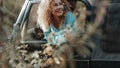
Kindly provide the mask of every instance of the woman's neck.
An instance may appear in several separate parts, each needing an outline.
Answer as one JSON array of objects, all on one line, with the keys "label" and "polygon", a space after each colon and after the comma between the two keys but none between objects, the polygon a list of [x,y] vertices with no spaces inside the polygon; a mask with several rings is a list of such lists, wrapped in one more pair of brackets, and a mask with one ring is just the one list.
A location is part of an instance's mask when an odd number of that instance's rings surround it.
[{"label": "woman's neck", "polygon": [[61,22],[61,21],[63,18],[63,16],[54,16],[52,17],[56,20],[54,21],[60,22]]},{"label": "woman's neck", "polygon": [[59,16],[55,17],[57,16],[53,16],[53,23],[52,23],[56,28],[60,28],[58,27],[63,24],[63,19],[65,18],[62,16],[57,17]]}]

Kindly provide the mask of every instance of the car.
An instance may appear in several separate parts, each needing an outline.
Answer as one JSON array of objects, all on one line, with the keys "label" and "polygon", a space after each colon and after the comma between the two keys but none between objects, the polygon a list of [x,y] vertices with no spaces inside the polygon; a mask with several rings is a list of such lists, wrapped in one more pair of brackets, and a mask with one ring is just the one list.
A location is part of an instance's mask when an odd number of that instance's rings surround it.
[{"label": "car", "polygon": [[[42,32],[43,32],[35,23],[38,21],[33,21],[31,17],[34,15],[32,15],[34,11],[32,10],[36,10],[35,5],[36,7],[39,2],[40,4],[40,0],[26,0],[17,19],[15,24],[13,26],[13,30],[9,39],[10,43],[13,43],[17,40],[15,39],[19,40],[19,44],[17,44],[21,46],[20,48],[24,49],[25,46],[26,47],[26,45],[28,45],[27,48],[25,48],[26,50],[30,51],[41,50],[39,51],[44,51],[46,47],[46,45],[42,45],[47,43],[47,41],[42,37],[44,36]],[[100,36],[99,36],[96,35],[91,38],[95,43],[97,45],[98,45],[94,50],[93,48],[93,53],[91,57],[87,58],[81,59],[81,57],[76,54],[73,56],[79,56],[72,59],[75,63],[75,67],[78,68],[102,68],[100,67],[104,68],[109,67],[111,68],[113,66],[119,66],[120,62],[111,62],[113,61],[120,60],[119,55],[117,54],[115,54],[117,51],[118,53],[120,49],[118,47],[117,50],[113,47],[114,49],[111,51],[111,47],[106,46],[102,46],[106,44],[107,43],[103,43],[104,39],[103,38],[101,42],[101,40]],[[96,6],[89,4],[91,3],[87,0],[76,0],[82,3],[86,6],[87,10],[92,12],[92,15],[88,15],[86,20],[89,21],[93,21],[95,17],[95,13],[94,13],[96,9]],[[37,31],[40,31],[41,34],[38,40],[37,36],[36,38],[37,33]],[[43,56],[43,52],[39,54]],[[108,7],[107,10],[108,11],[110,11]],[[110,53],[108,52],[116,52],[114,53]],[[44,56],[48,56],[49,55],[45,55],[44,53]],[[41,59],[46,58],[44,57]],[[18,39],[19,37],[20,39],[20,40]],[[24,45],[24,46],[23,48],[22,46]],[[46,61],[45,59],[44,63]],[[118,11],[120,10],[115,10]],[[34,19],[36,18],[35,16]],[[103,26],[105,25],[104,23]],[[70,62],[69,60],[68,62]],[[104,29],[103,30],[104,32]]]}]

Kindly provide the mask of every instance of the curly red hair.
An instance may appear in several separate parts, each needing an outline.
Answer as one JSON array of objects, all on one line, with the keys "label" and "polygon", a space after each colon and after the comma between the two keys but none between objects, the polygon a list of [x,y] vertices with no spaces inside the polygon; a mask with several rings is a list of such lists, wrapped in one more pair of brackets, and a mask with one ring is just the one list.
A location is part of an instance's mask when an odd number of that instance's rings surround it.
[{"label": "curly red hair", "polygon": [[[43,30],[43,31],[47,31],[49,28],[49,26],[52,19],[53,21],[51,11],[51,6],[54,1],[52,0],[41,0],[40,4],[39,4],[37,13],[38,15],[38,20],[37,18],[38,22],[38,23]],[[60,0],[64,3],[65,9],[65,13],[69,11],[70,11],[69,4],[67,1],[68,0]]]}]

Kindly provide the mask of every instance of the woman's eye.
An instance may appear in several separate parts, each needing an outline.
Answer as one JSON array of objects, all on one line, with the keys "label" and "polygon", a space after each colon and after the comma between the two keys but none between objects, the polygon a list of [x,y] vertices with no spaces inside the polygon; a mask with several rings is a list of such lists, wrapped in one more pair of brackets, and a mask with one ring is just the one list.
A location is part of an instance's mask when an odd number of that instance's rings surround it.
[{"label": "woman's eye", "polygon": [[61,2],[57,3],[55,3],[54,6],[59,6],[64,4]]},{"label": "woman's eye", "polygon": [[58,6],[58,4],[54,4],[54,6]]},{"label": "woman's eye", "polygon": [[61,3],[60,1],[59,5],[63,5],[62,1]]}]

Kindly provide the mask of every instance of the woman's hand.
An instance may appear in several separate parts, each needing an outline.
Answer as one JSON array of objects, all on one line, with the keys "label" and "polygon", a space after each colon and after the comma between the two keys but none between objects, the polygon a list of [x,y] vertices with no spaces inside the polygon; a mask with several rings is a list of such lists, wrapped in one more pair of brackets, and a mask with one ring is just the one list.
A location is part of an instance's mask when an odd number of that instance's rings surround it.
[{"label": "woman's hand", "polygon": [[54,40],[55,34],[52,32],[51,32],[48,37],[48,43],[52,44],[53,42],[53,38]]}]

